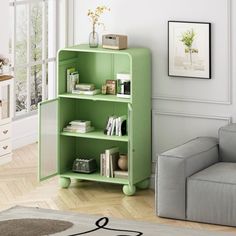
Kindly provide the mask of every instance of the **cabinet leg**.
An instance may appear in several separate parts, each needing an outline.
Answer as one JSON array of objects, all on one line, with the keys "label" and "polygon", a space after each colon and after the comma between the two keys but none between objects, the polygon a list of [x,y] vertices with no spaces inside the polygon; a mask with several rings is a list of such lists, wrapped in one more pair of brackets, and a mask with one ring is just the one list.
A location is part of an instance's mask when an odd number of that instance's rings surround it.
[{"label": "cabinet leg", "polygon": [[59,182],[61,188],[68,188],[71,182],[71,179],[69,178],[64,177],[60,177]]},{"label": "cabinet leg", "polygon": [[145,179],[147,180],[144,180],[136,184],[137,187],[141,189],[148,189],[150,185],[150,179]]},{"label": "cabinet leg", "polygon": [[123,188],[123,193],[128,196],[131,196],[135,194],[136,190],[136,189],[135,185],[124,185]]}]

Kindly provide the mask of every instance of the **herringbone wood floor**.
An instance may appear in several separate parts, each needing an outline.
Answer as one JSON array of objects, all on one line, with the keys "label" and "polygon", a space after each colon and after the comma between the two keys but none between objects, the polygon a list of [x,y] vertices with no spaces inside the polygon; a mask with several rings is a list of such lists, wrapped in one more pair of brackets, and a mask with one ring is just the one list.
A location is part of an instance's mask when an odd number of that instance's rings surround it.
[{"label": "herringbone wood floor", "polygon": [[120,218],[140,220],[173,225],[183,227],[221,231],[232,231],[236,232],[236,229],[230,227],[216,226],[204,224],[166,219],[160,218],[155,216],[154,207],[154,193],[152,190],[138,191],[136,195],[131,197],[124,196],[122,192],[121,186],[117,185],[104,184],[91,182],[73,182],[69,189],[60,189],[58,185],[58,178],[55,177],[40,184],[37,179],[37,144],[32,144],[14,151],[12,162],[5,165],[0,166],[0,211],[15,205],[29,206],[64,210],[69,211],[110,216]]}]

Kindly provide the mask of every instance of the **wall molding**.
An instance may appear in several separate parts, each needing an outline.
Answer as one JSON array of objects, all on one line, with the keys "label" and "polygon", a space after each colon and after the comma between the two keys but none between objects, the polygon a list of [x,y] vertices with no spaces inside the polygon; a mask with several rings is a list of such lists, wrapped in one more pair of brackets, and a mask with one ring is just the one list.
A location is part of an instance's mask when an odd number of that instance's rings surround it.
[{"label": "wall molding", "polygon": [[24,136],[13,138],[12,142],[13,148],[13,150],[26,146],[30,144],[35,143],[38,141],[38,132],[34,132],[34,131],[32,132],[24,135]]},{"label": "wall molding", "polygon": [[195,118],[203,119],[220,120],[224,120],[228,122],[229,125],[232,121],[232,116],[223,116],[207,115],[203,114],[185,113],[169,111],[162,111],[154,109],[152,112],[152,116],[162,115],[169,116],[176,116],[180,117]]},{"label": "wall molding", "polygon": [[[185,113],[169,111],[152,110],[152,121],[154,121],[154,117],[161,116],[166,116],[179,117],[188,118],[199,119],[203,119],[219,121],[224,121],[228,124],[232,123],[232,116],[221,116],[209,115],[201,114]],[[154,153],[154,149],[152,147],[152,163],[156,163],[157,153]],[[152,136],[152,145],[154,140],[154,139]]]},{"label": "wall molding", "polygon": [[232,51],[231,53],[232,45],[231,35],[232,33],[232,26],[231,28],[232,22],[232,9],[231,11],[232,4],[232,0],[226,0],[227,16],[227,65],[228,65],[227,74],[226,79],[227,77],[227,82],[228,90],[227,99],[222,101],[220,100],[210,100],[191,98],[185,97],[171,96],[167,94],[162,94],[157,96],[155,95],[151,98],[154,100],[159,100],[178,101],[185,102],[204,103],[216,104],[231,105],[232,103],[232,76]]}]

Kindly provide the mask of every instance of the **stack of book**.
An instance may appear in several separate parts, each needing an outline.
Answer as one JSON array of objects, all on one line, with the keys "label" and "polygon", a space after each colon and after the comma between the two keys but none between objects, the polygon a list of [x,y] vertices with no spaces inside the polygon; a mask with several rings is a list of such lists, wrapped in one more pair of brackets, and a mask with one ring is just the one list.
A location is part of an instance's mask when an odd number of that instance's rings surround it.
[{"label": "stack of book", "polygon": [[100,89],[96,89],[94,84],[88,83],[79,83],[81,84],[76,84],[74,90],[73,88],[72,93],[76,94],[89,95],[93,95],[98,94],[100,93]]},{"label": "stack of book", "polygon": [[113,147],[109,149],[104,150],[106,151],[105,152],[100,154],[100,172],[101,176],[112,177],[112,178],[115,177],[114,173],[118,168],[119,150],[119,148],[117,147]]},{"label": "stack of book", "polygon": [[75,121],[71,121],[63,130],[63,131],[68,132],[85,133],[89,132],[94,130],[94,127],[91,126],[91,121],[81,120],[73,120]]},{"label": "stack of book", "polygon": [[119,136],[126,135],[127,131],[127,126],[126,122],[127,118],[126,115],[124,115],[119,117],[115,116],[110,116],[107,121],[106,128],[105,126],[104,134],[109,135],[115,135]]}]

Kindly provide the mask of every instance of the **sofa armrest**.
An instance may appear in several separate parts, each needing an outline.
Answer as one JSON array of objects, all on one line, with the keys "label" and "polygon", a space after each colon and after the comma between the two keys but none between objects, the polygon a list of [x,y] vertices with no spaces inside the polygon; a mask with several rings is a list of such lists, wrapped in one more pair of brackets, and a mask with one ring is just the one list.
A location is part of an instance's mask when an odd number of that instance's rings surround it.
[{"label": "sofa armrest", "polygon": [[186,179],[193,174],[208,167],[213,164],[219,161],[218,148],[218,139],[214,138],[206,137],[199,137],[188,142],[182,145],[167,151],[158,156],[157,171],[156,187],[157,195],[157,213],[159,216],[178,219],[186,219]]}]

